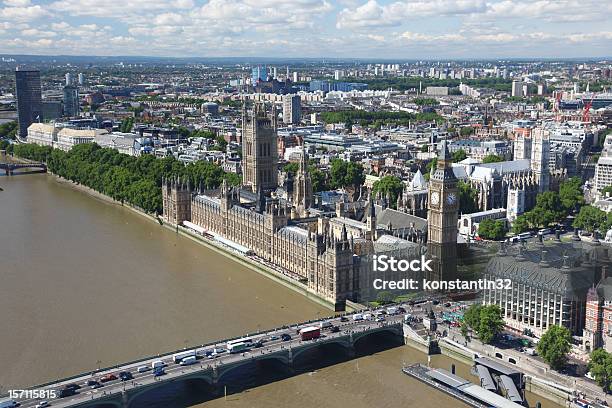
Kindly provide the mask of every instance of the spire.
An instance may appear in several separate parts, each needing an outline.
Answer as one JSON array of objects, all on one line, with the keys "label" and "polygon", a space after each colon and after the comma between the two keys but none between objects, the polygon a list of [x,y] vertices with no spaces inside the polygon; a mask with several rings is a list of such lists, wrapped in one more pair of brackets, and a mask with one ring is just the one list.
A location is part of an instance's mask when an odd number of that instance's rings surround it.
[{"label": "spire", "polygon": [[446,140],[442,140],[440,144],[440,149],[439,147],[441,159],[450,162],[452,158],[448,149],[447,141]]}]

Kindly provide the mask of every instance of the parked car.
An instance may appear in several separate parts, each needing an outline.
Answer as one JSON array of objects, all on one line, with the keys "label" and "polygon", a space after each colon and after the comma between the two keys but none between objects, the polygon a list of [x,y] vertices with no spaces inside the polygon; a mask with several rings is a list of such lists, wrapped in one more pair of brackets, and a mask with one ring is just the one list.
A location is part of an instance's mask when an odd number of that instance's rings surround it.
[{"label": "parked car", "polygon": [[287,341],[291,340],[291,336],[289,334],[285,333],[284,332],[281,336],[282,341]]}]

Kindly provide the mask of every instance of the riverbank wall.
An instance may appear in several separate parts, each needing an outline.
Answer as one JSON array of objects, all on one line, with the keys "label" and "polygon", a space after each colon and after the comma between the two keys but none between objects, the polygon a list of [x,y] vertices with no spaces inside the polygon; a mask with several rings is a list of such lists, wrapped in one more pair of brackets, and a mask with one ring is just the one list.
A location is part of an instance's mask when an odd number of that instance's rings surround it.
[{"label": "riverbank wall", "polygon": [[[96,191],[84,185],[78,184],[49,172],[49,174],[55,178],[56,182],[87,194],[106,203],[123,207],[145,218],[150,221],[160,224],[164,227],[205,247],[231,259],[236,262],[272,280],[277,283],[302,295],[322,306],[329,309],[333,312],[335,310],[334,303],[320,296],[309,289],[306,285],[279,272],[265,265],[256,262],[228,248],[209,240],[202,236],[185,228],[171,224],[128,204],[120,202],[106,195]],[[346,302],[346,312],[356,311],[367,308],[366,306],[353,302]]]}]

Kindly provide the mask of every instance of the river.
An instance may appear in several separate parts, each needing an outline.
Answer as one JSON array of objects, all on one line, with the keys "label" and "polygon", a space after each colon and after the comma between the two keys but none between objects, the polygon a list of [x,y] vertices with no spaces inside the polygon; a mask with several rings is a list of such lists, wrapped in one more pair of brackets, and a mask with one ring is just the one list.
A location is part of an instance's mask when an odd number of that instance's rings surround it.
[{"label": "river", "polygon": [[[57,181],[50,175],[21,175],[0,178],[0,249],[0,391],[23,387],[158,353],[331,314],[329,310],[282,286],[206,248],[122,207],[109,204]],[[246,386],[229,390],[228,398],[213,397],[198,384],[185,383],[164,388],[140,401],[138,405],[164,407],[181,406],[223,407],[269,407],[304,406],[333,407],[350,406],[354,408],[383,407],[464,406],[458,402],[400,373],[401,363],[426,361],[426,356],[406,346],[391,348],[393,339],[373,338],[360,346],[358,359],[331,364],[343,359],[335,349],[324,349],[305,358],[297,376],[290,376],[277,366],[249,366],[235,375]],[[449,368],[452,361],[442,356],[434,356],[432,365]],[[459,374],[467,376],[468,367],[458,364]],[[552,406],[544,401],[543,408]]]}]

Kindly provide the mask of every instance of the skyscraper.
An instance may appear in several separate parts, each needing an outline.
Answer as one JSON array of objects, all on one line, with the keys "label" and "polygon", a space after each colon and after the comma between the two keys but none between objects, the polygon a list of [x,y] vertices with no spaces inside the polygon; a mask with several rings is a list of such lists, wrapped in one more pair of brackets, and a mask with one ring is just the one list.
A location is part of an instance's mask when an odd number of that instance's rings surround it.
[{"label": "skyscraper", "polygon": [[64,116],[69,117],[74,117],[78,116],[79,112],[79,103],[78,90],[76,86],[68,85],[63,88]]},{"label": "skyscraper", "polygon": [[35,122],[42,121],[42,105],[41,88],[40,71],[23,69],[18,68],[15,72],[18,121],[18,136],[24,140],[27,136],[27,130],[30,125]]},{"label": "skyscraper", "polygon": [[522,97],[523,95],[523,82],[518,80],[514,80],[516,81],[512,81],[512,86],[511,90],[512,90],[511,96],[514,97]]},{"label": "skyscraper", "polygon": [[295,94],[288,94],[283,97],[283,122],[286,124],[298,124],[301,119],[301,99],[299,95]]},{"label": "skyscraper", "polygon": [[250,186],[253,192],[259,192],[260,190],[269,191],[277,188],[278,184],[278,173],[277,116],[276,109],[273,104],[271,115],[266,114],[265,106],[261,103],[255,103],[253,109],[247,112],[243,107],[242,120],[242,141],[243,161],[242,166],[243,170],[243,184]]},{"label": "skyscraper", "polygon": [[84,75],[83,73],[79,73],[78,76],[78,84],[82,86],[83,84],[84,86]]},{"label": "skyscraper", "polygon": [[66,86],[70,86],[73,85],[74,79],[72,74],[70,73],[66,73],[65,76],[65,84]]}]

